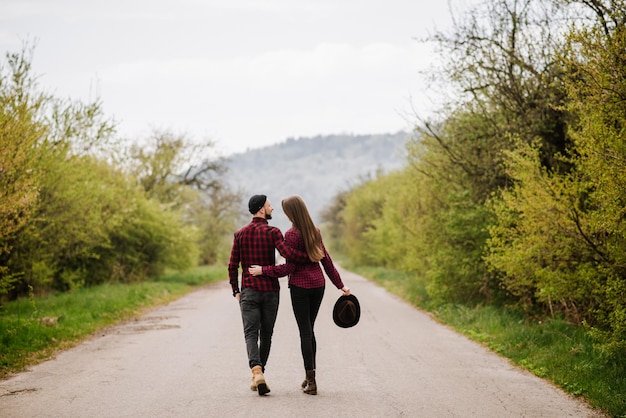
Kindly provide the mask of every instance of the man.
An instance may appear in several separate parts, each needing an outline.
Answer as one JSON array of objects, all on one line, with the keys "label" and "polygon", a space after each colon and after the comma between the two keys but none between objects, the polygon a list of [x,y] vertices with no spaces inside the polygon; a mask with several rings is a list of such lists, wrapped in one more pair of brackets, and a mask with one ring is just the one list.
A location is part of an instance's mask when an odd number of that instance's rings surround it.
[{"label": "man", "polygon": [[[251,222],[235,232],[228,269],[233,296],[239,300],[249,364],[252,372],[251,390],[256,390],[261,397],[270,392],[263,373],[269,356],[273,331],[278,311],[280,286],[277,278],[262,276],[252,276],[247,269],[252,265],[274,265],[276,249],[284,257],[295,262],[305,262],[309,259],[305,252],[295,250],[285,245],[282,233],[278,228],[268,225],[273,209],[266,195],[255,195],[250,198],[248,206],[253,217]],[[238,282],[239,264],[242,268],[241,291]]]}]

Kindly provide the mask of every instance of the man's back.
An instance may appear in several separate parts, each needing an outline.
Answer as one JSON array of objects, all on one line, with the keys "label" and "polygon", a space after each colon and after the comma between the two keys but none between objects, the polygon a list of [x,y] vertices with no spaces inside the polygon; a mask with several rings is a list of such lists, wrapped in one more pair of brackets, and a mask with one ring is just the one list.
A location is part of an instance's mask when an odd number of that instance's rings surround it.
[{"label": "man's back", "polygon": [[261,265],[271,265],[275,264],[275,244],[277,237],[281,240],[282,234],[278,228],[269,225],[265,219],[259,218],[254,218],[251,222],[241,228],[234,234],[235,240],[240,250],[239,262],[245,267],[256,264]]},{"label": "man's back", "polygon": [[282,234],[278,228],[269,225],[266,219],[258,217],[254,217],[251,222],[240,229],[234,235],[234,239],[228,268],[231,285],[238,280],[238,269],[240,264],[242,268],[242,288],[251,288],[260,291],[278,291],[280,286],[277,278],[273,278],[262,276],[253,276],[249,274],[248,267],[252,265],[275,265],[275,252],[277,243],[282,243],[283,239]]}]

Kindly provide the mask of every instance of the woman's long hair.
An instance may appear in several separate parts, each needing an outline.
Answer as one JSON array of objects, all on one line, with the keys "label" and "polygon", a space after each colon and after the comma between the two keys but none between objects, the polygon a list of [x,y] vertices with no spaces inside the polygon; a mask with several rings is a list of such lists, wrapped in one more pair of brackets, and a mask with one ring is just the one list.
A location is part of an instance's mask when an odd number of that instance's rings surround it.
[{"label": "woman's long hair", "polygon": [[293,224],[294,227],[299,230],[303,238],[306,252],[312,262],[319,262],[324,256],[321,234],[318,228],[314,225],[307,208],[303,200],[300,196],[295,195],[286,198],[282,200],[282,207],[284,212]]}]

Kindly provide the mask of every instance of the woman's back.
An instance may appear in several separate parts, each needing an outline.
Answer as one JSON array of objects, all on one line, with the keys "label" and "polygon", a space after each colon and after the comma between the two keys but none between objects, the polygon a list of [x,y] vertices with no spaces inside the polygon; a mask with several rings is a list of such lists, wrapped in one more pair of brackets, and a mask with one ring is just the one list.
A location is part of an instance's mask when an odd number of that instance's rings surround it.
[{"label": "woman's back", "polygon": [[[293,270],[288,277],[289,286],[295,286],[305,288],[315,288],[325,286],[325,279],[319,262],[309,262],[307,263],[299,263],[292,266]],[[339,274],[333,264],[333,263],[322,242],[322,247],[324,255],[321,261],[322,265],[328,276],[336,287],[341,288],[343,287]],[[291,227],[285,234],[285,244],[293,248],[299,249],[304,251],[305,245],[302,235],[296,227]]]}]

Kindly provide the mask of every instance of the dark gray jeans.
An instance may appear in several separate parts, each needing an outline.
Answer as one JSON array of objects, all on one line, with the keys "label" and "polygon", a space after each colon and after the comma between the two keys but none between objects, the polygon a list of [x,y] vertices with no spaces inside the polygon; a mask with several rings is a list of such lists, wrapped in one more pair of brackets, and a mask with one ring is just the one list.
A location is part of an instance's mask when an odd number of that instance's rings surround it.
[{"label": "dark gray jeans", "polygon": [[272,335],[277,316],[279,304],[279,292],[261,292],[247,288],[242,288],[239,303],[240,305],[245,339],[250,369],[251,368],[258,365],[262,366],[264,372],[270,351]]}]

